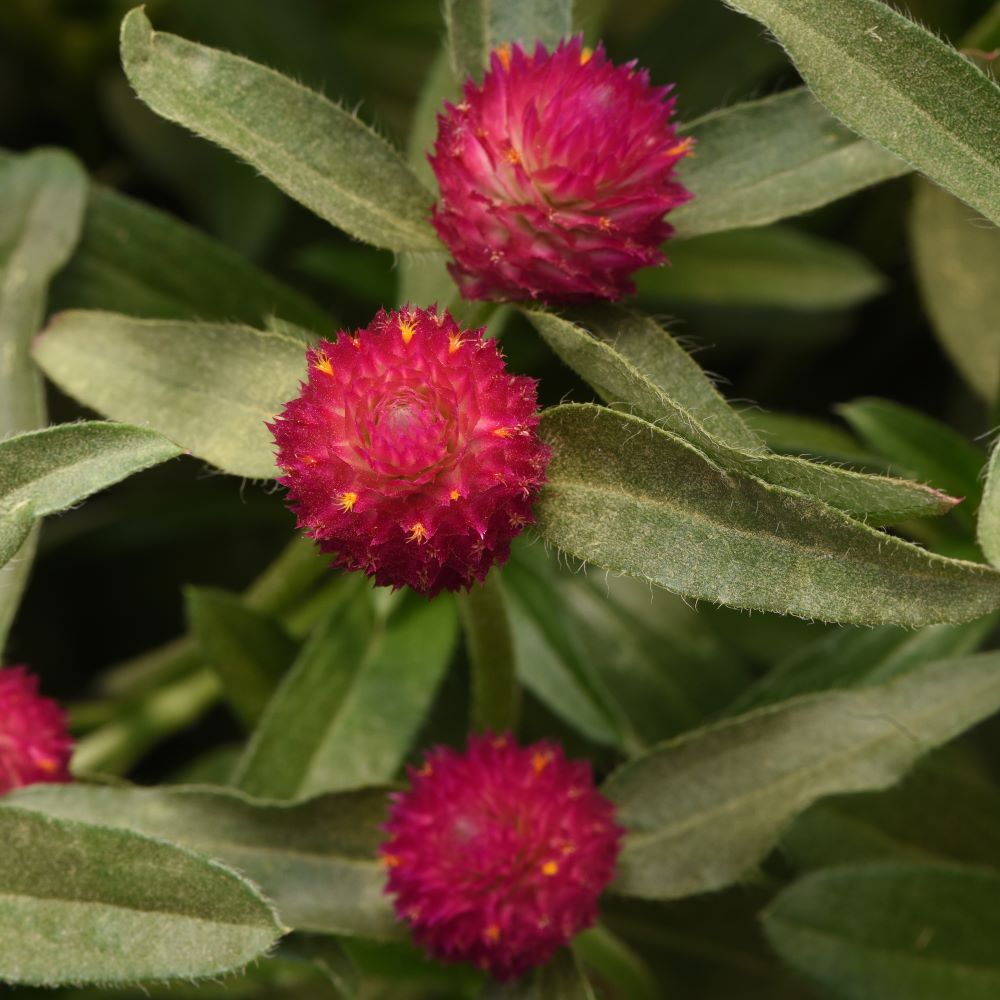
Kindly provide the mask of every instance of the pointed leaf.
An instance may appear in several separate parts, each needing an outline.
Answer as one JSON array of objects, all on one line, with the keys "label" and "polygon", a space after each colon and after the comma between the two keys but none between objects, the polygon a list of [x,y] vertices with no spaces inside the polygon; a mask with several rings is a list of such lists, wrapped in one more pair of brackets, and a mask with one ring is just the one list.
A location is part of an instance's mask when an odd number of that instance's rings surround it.
[{"label": "pointed leaf", "polygon": [[296,394],[306,369],[305,344],[294,335],[230,325],[135,319],[110,313],[74,311],[57,315],[36,342],[33,354],[47,375],[71,396],[109,417],[151,426],[186,450],[226,472],[252,478],[271,478],[276,474],[273,441],[265,425]]},{"label": "pointed leaf", "polygon": [[725,0],[731,7],[762,22],[777,36],[815,96],[845,125],[890,150],[996,223],[1000,223],[1000,87],[951,46],[879,0],[832,0],[819,6],[811,0]]},{"label": "pointed leaf", "polygon": [[1000,314],[996,307],[996,277],[1000,270],[1000,230],[946,192],[924,181],[917,181],[910,220],[910,243],[921,295],[939,341],[951,360],[970,386],[985,400],[994,401],[1000,392]]},{"label": "pointed leaf", "polygon": [[0,810],[0,938],[0,980],[35,985],[133,982],[144,979],[195,978],[232,971],[267,953],[282,931],[269,904],[249,883],[228,868],[180,848],[133,833],[58,819],[5,805]]},{"label": "pointed leaf", "polygon": [[803,88],[719,110],[689,124],[685,130],[697,139],[696,155],[685,161],[679,169],[681,180],[696,195],[693,201],[672,212],[669,217],[680,239],[723,230],[762,225],[806,212],[866,187],[908,172],[911,168],[904,161],[843,127]]},{"label": "pointed leaf", "polygon": [[1000,574],[983,566],[937,556],[862,524],[817,501],[741,473],[726,472],[686,442],[639,419],[596,406],[570,404],[544,412],[541,433],[554,450],[548,484],[536,512],[540,534],[563,551],[613,571],[626,573],[694,598],[704,598],[737,607],[774,611],[831,621],[918,626],[939,622],[972,620],[1000,607]]},{"label": "pointed leaf", "polygon": [[931,663],[884,685],[859,690],[812,695],[744,715],[683,736],[625,765],[611,776],[602,789],[618,804],[619,820],[630,830],[620,859],[615,891],[650,898],[674,898],[717,889],[736,881],[771,849],[791,818],[824,795],[885,788],[897,781],[923,753],[946,742],[1000,708],[1000,652]]},{"label": "pointed leaf", "polygon": [[978,541],[986,557],[993,566],[1000,567],[1000,441],[994,447],[989,462],[982,504],[978,513],[977,532]]},{"label": "pointed leaf", "polygon": [[[958,501],[920,484],[854,472],[790,456],[768,453],[762,445],[735,448],[722,443],[693,415],[629,362],[618,350],[616,336],[620,328],[630,325],[649,328],[656,325],[650,320],[629,320],[619,326],[612,312],[577,313],[597,332],[596,339],[580,326],[546,312],[528,310],[527,314],[549,345],[609,403],[629,404],[645,420],[665,427],[692,443],[725,469],[745,472],[771,483],[804,493],[874,524],[889,523],[913,516],[938,514],[950,509]],[[689,384],[695,380],[686,373],[673,376],[672,381]],[[714,405],[709,415],[713,420],[719,408]],[[661,344],[668,336],[664,331],[657,342]],[[733,421],[726,424],[728,434]]]},{"label": "pointed leaf", "polygon": [[23,434],[0,441],[0,566],[13,555],[9,545],[20,536],[25,537],[32,519],[61,511],[134,473],[174,457],[181,450],[156,432],[123,424],[85,422],[61,425]]},{"label": "pointed leaf", "polygon": [[909,1000],[991,1000],[1000,994],[1000,951],[996,946],[996,929],[1000,924],[1000,873],[956,866],[898,862],[828,869],[803,878],[781,893],[764,914],[764,928],[772,945],[787,963],[828,990],[831,997],[847,1000],[868,1000],[873,997],[902,998]]},{"label": "pointed leaf", "polygon": [[458,627],[454,601],[442,596],[429,603],[414,596],[408,597],[386,623],[372,622],[367,600],[355,601],[329,618],[308,642],[269,705],[237,771],[236,784],[251,795],[291,800],[394,778],[429,709],[454,649]]},{"label": "pointed leaf", "polygon": [[311,211],[359,239],[392,250],[433,250],[441,248],[428,219],[431,196],[395,149],[350,113],[288,78],[248,60],[153,29],[142,8],[131,11],[122,22],[121,51],[126,74],[139,97],[157,113],[232,151]]},{"label": "pointed leaf", "polygon": [[273,899],[283,922],[298,929],[381,938],[399,936],[389,900],[384,894],[385,873],[377,854],[388,800],[388,789],[369,789],[327,796],[294,806],[253,800],[233,790],[184,787],[156,788],[40,784],[12,793],[10,803],[55,817],[109,825],[169,841],[217,859],[245,873]]}]

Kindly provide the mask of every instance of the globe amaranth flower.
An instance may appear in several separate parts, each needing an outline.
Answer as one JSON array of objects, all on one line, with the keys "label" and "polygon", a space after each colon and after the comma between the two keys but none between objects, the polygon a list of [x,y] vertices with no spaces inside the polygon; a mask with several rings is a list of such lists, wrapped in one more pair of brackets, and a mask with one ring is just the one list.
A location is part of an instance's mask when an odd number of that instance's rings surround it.
[{"label": "globe amaranth flower", "polygon": [[510,736],[473,737],[465,754],[439,747],[428,753],[424,767],[410,772],[411,789],[393,795],[382,856],[388,875],[387,887],[399,918],[409,925],[417,943],[441,960],[472,963],[502,980],[514,978],[543,961],[596,920],[598,896],[611,880],[624,831],[615,823],[613,804],[595,789],[588,763],[568,761],[558,745],[545,741],[521,748]]},{"label": "globe amaranth flower", "polygon": [[73,743],[68,734],[64,712],[56,703],[39,695],[37,679],[21,665],[0,669],[0,795],[20,786],[43,782],[70,782],[69,763]]},{"label": "globe amaranth flower", "polygon": [[691,151],[692,139],[680,139],[671,120],[675,102],[667,87],[651,87],[647,72],[630,63],[614,67],[600,46],[591,52],[578,37],[563,42],[550,54],[541,44],[529,55],[516,45],[496,50],[481,86],[466,81],[462,103],[445,105],[431,162],[442,196],[433,211],[433,224],[455,260],[448,266],[465,297],[475,299],[539,299],[550,302],[619,298],[635,290],[630,276],[636,269],[665,261],[660,245],[673,231],[663,215],[692,196],[673,176],[677,163]]},{"label": "globe amaranth flower", "polygon": [[536,386],[534,380],[509,374],[494,342],[483,338],[481,330],[462,330],[446,312],[410,308],[378,315],[368,327],[350,335],[342,331],[333,342],[321,341],[308,352],[308,380],[270,426],[278,448],[277,461],[299,524],[340,567],[367,572],[379,584],[411,587],[429,597],[443,589],[456,590],[483,579],[492,564],[507,559],[511,540],[531,521],[531,506],[543,481],[550,450],[537,437]]}]

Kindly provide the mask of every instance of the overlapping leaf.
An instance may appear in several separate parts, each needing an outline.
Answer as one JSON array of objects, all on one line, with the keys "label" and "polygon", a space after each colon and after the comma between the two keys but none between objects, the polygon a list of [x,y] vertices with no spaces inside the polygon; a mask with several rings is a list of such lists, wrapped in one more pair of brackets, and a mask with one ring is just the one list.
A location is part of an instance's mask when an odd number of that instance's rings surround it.
[{"label": "overlapping leaf", "polygon": [[178,123],[239,155],[292,197],[323,218],[365,242],[394,250],[436,250],[440,246],[427,218],[432,197],[395,149],[353,115],[295,81],[239,57],[154,30],[141,7],[129,13],[123,22],[121,45],[124,69],[139,97],[161,116]]},{"label": "overlapping leaf", "polygon": [[620,861],[615,889],[625,894],[654,898],[674,898],[720,888],[736,880],[767,853],[789,821],[813,801],[830,794],[884,788],[898,780],[922,753],[949,740],[1000,708],[1000,653],[991,653],[936,662],[919,668],[886,684],[865,689],[808,696],[745,715],[678,738],[625,765],[605,782],[604,791],[618,804],[619,818],[630,830]]}]

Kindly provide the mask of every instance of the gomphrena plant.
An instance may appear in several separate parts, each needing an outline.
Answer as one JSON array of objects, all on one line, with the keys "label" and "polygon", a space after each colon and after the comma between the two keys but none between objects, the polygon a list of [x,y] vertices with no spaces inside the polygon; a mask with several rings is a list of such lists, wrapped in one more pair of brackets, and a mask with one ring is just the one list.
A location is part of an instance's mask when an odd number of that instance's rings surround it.
[{"label": "gomphrena plant", "polygon": [[[299,0],[167,0],[124,16],[119,67],[97,66],[115,27],[102,12],[80,17],[48,55],[68,65],[20,86],[32,124],[52,121],[51,89],[93,73],[93,109],[65,120],[100,177],[128,182],[196,218],[195,227],[94,180],[67,151],[0,154],[0,644],[7,662],[29,662],[65,708],[22,666],[0,669],[0,981],[20,987],[190,989],[197,995],[650,1000],[661,997],[869,1000],[978,1000],[1000,994],[1000,795],[995,766],[1000,685],[1000,460],[982,447],[999,413],[1000,95],[991,67],[1000,44],[1000,6],[979,0],[921,2],[934,33],[879,0],[705,0],[665,5],[461,0],[434,1],[393,0],[356,7]],[[711,364],[776,413],[727,400],[685,344],[719,341]],[[32,40],[72,16],[47,3],[39,21],[15,3],[0,25]],[[171,573],[182,577],[187,633],[150,651],[148,635],[170,617]],[[155,465],[159,468],[42,530],[42,522]],[[187,39],[232,31],[219,48]],[[268,566],[241,594],[248,565]]]}]

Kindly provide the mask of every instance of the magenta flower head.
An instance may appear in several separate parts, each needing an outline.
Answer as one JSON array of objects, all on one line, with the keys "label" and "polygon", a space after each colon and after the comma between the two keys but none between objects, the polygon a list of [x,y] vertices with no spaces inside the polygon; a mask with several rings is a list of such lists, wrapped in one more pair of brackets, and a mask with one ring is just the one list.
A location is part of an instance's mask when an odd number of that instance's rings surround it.
[{"label": "magenta flower head", "polygon": [[71,780],[69,765],[72,749],[72,741],[68,734],[64,712],[56,703],[39,695],[37,679],[21,666],[0,669],[0,794],[22,786],[43,782],[67,782]]},{"label": "magenta flower head", "polygon": [[308,380],[270,426],[278,449],[277,458],[299,526],[341,567],[366,572],[379,584],[410,587],[431,597],[442,589],[456,590],[483,579],[492,564],[506,561],[511,540],[532,520],[531,506],[543,481],[550,450],[538,439],[536,384],[532,379],[509,375],[494,342],[483,338],[483,330],[463,331],[447,313],[410,308],[378,315],[368,327],[350,335],[341,330],[334,342],[321,341],[308,352]]},{"label": "magenta flower head", "polygon": [[675,165],[691,151],[692,139],[679,139],[671,119],[675,102],[667,87],[651,87],[647,72],[630,63],[616,68],[599,45],[593,52],[577,37],[561,42],[552,54],[539,44],[531,55],[516,45],[495,50],[481,87],[467,80],[462,103],[445,106],[431,163],[442,195],[433,212],[433,224],[455,260],[449,267],[464,296],[473,299],[540,299],[549,303],[595,299],[616,300],[635,290],[629,275],[639,268],[664,262],[660,245],[673,231],[663,215],[692,196],[674,177]]},{"label": "magenta flower head", "polygon": [[387,892],[393,895],[396,912],[410,927],[418,944],[443,961],[472,963],[504,981],[548,960],[558,948],[596,921],[598,896],[611,880],[624,831],[614,822],[614,805],[595,789],[588,763],[567,761],[558,745],[548,742],[519,747],[510,736],[472,737],[465,754],[441,747],[431,750],[423,767],[410,773],[411,789],[393,796],[382,855],[388,873]]}]

